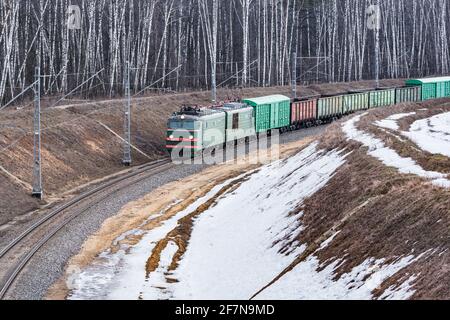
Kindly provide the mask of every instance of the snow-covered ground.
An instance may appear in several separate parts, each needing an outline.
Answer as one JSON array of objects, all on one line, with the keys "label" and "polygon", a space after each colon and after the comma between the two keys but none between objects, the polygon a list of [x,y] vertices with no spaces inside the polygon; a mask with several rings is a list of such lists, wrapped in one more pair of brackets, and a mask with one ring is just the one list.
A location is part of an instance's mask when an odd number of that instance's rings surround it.
[{"label": "snow-covered ground", "polygon": [[[223,187],[243,177],[228,181],[219,186],[159,227],[148,232],[136,246],[123,248],[118,252],[104,252],[96,262],[72,278],[73,289],[70,299],[249,299],[280,275],[307,249],[297,242],[296,238],[304,229],[300,222],[303,213],[300,209],[303,201],[324,187],[346,160],[347,154],[343,151],[324,152],[317,149],[317,144],[313,144],[291,158],[268,165],[255,172],[236,189],[223,195],[194,221],[193,231],[185,254],[181,258],[178,268],[173,272],[168,271],[179,246],[171,240],[161,254],[158,268],[147,276],[145,265],[156,244],[175,228],[179,219],[188,215],[201,205],[214,198]],[[400,258],[394,263],[388,264],[383,260],[370,259],[337,281],[333,281],[335,268],[344,261],[337,262],[318,272],[319,262],[313,255],[306,259],[257,296],[258,299],[348,299],[372,299],[372,290],[384,281],[417,259],[412,256]],[[390,288],[383,298],[409,298],[413,293],[409,285],[413,279],[397,288]],[[321,244],[320,250],[324,250],[340,233],[336,233]],[[137,234],[143,230],[134,230]]]},{"label": "snow-covered ground", "polygon": [[434,185],[445,188],[450,188],[450,180],[448,179],[446,174],[425,170],[412,159],[400,156],[396,151],[386,146],[383,141],[375,137],[370,134],[357,129],[356,125],[365,114],[354,117],[345,123],[344,122],[343,129],[349,140],[357,141],[369,148],[369,154],[381,161],[387,166],[398,169],[400,173],[407,174],[413,174],[423,178],[430,179]]},{"label": "snow-covered ground", "polygon": [[405,132],[399,130],[398,120],[402,119],[409,116],[415,115],[417,113],[413,112],[411,113],[407,113],[397,114],[376,122],[376,125],[382,128],[398,131],[402,135],[408,138],[419,146],[420,149],[435,154],[439,154],[450,157],[450,113],[443,113],[430,118],[419,120],[412,124],[409,131]]},{"label": "snow-covered ground", "polygon": [[433,154],[441,154],[450,158],[450,113],[443,113],[430,118],[417,121],[411,125],[409,132],[403,132],[403,134],[417,144],[420,148]]},{"label": "snow-covered ground", "polygon": [[[394,263],[386,265],[384,260],[380,260],[368,259],[359,266],[354,268],[350,273],[345,274],[336,281],[332,279],[336,276],[334,271],[342,261],[337,261],[327,266],[323,271],[317,272],[320,267],[318,259],[313,256],[296,266],[294,270],[288,273],[278,281],[255,298],[262,300],[273,299],[274,296],[280,299],[291,299],[314,300],[320,299],[333,300],[371,300],[373,296],[372,292],[376,289],[387,279],[391,277],[404,268],[421,258],[421,256],[417,257],[411,256],[400,258]],[[405,300],[410,298],[415,293],[411,287],[411,283],[415,278],[413,275],[408,281],[397,288],[390,288],[381,298],[386,300],[390,299],[397,300]]]}]

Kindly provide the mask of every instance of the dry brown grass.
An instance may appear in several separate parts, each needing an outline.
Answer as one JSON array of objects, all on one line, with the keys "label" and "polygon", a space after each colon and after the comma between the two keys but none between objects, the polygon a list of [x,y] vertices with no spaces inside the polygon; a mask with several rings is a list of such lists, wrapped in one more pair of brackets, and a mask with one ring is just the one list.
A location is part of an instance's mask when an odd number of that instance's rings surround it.
[{"label": "dry brown grass", "polygon": [[[27,193],[19,186],[15,184],[11,184],[7,178],[0,174],[0,185],[9,185],[9,187],[1,191],[0,202],[0,208],[12,208],[10,209],[2,209],[0,216],[0,231],[2,225],[6,223],[10,222],[15,218],[17,218],[16,209],[11,207],[11,199],[17,199],[15,203],[23,212],[27,212],[35,210],[38,208],[38,201],[29,197]],[[0,234],[4,234],[1,231]]]}]

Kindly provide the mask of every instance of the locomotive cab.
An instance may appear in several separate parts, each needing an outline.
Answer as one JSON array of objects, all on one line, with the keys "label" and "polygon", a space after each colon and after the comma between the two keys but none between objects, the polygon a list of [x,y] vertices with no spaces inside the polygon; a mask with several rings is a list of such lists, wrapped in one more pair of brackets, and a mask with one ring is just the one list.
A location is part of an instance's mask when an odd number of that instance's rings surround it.
[{"label": "locomotive cab", "polygon": [[200,134],[202,125],[200,121],[198,121],[197,117],[194,113],[195,109],[183,107],[180,113],[175,113],[169,120],[167,126],[167,136],[166,138],[167,142],[166,149],[173,155],[175,153],[180,156],[189,153],[195,153],[201,150],[201,136]]},{"label": "locomotive cab", "polygon": [[204,150],[217,148],[225,143],[226,115],[223,111],[215,110],[211,108],[191,107],[183,107],[180,112],[174,114],[168,121],[167,140],[167,149],[173,158],[182,156],[184,158],[190,155],[195,156],[199,154]]}]

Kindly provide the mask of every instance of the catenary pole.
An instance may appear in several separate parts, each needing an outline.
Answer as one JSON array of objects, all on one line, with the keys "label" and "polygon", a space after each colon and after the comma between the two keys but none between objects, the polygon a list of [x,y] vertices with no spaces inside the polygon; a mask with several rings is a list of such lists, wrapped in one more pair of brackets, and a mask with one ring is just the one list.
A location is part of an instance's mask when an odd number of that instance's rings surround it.
[{"label": "catenary pole", "polygon": [[291,65],[292,71],[292,77],[291,81],[292,91],[292,99],[295,101],[297,98],[297,52],[294,48],[292,51],[292,67]]},{"label": "catenary pole", "polygon": [[41,86],[41,82],[40,67],[35,67],[35,97],[34,124],[34,129],[33,133],[34,137],[34,147],[33,178],[33,187],[32,196],[43,200],[42,176],[41,155],[41,126],[40,122],[41,110],[40,100],[41,100],[40,94]]},{"label": "catenary pole", "polygon": [[128,60],[126,64],[125,83],[125,91],[126,99],[124,111],[124,151],[122,164],[126,166],[131,166],[132,161],[131,154],[131,99],[130,76],[130,63]]}]

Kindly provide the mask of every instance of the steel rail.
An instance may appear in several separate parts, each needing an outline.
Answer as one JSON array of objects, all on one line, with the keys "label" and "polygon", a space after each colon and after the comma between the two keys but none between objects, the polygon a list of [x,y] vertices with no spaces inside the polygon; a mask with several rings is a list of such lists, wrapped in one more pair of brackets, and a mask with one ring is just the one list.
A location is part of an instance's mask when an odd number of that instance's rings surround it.
[{"label": "steel rail", "polygon": [[[147,164],[140,167],[135,171],[113,180],[81,195],[54,210],[38,221],[31,226],[0,251],[0,258],[2,258],[31,234],[45,224],[54,218],[59,216],[59,214],[79,204],[83,201],[115,186],[122,182],[145,173],[155,174],[164,171],[166,165],[171,164],[170,159],[164,159]],[[10,269],[12,270],[6,277],[6,281],[1,285],[0,294],[0,300],[4,299],[5,296],[18,276],[35,254],[61,230],[76,218],[85,212],[87,208],[82,208],[66,219],[63,220],[60,224],[34,245],[28,253],[20,259],[19,263]],[[146,175],[125,185],[113,192],[116,192],[137,182],[147,179],[149,177]],[[100,197],[96,202],[100,202],[108,198],[112,193]],[[152,171],[162,169],[155,172]]]}]

